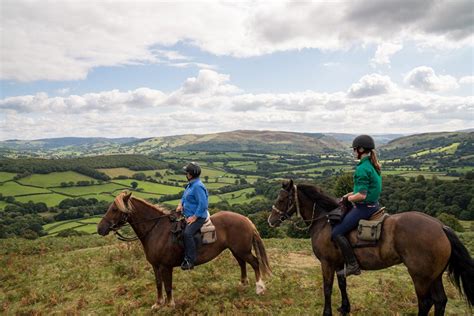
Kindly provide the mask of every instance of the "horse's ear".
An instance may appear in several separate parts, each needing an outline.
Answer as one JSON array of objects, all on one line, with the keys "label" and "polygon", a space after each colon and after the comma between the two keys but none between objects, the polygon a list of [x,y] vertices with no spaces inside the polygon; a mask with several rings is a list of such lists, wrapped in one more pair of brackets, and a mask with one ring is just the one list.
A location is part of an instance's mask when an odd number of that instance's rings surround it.
[{"label": "horse's ear", "polygon": [[286,190],[289,190],[292,186],[293,188],[293,180],[291,179],[287,180],[284,180],[282,183],[282,188]]},{"label": "horse's ear", "polygon": [[125,213],[129,213],[130,211],[127,206],[132,193],[127,191],[123,191],[116,197],[114,201],[116,206],[117,206],[118,210]]},{"label": "horse's ear", "polygon": [[125,196],[124,194],[123,200],[125,204],[126,205],[127,205],[130,198],[132,194],[132,192],[125,191]]}]

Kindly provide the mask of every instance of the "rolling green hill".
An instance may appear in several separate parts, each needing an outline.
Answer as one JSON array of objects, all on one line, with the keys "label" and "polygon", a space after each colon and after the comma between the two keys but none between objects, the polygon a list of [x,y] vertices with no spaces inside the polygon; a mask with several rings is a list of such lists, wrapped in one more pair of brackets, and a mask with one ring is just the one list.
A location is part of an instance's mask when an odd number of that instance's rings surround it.
[{"label": "rolling green hill", "polygon": [[380,153],[386,159],[390,159],[408,156],[418,156],[430,154],[463,155],[469,152],[472,154],[474,153],[474,132],[441,132],[437,133],[431,133],[417,134],[395,139],[380,148]]}]

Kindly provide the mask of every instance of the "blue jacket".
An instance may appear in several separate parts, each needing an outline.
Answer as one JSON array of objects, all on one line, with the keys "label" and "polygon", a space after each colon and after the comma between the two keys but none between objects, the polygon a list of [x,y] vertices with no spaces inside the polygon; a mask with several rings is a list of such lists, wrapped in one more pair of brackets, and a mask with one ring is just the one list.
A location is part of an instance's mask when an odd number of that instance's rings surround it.
[{"label": "blue jacket", "polygon": [[184,211],[183,212],[185,217],[189,217],[194,215],[198,217],[205,218],[209,217],[208,208],[208,193],[206,188],[199,178],[192,180],[187,184],[181,200],[183,207]]}]

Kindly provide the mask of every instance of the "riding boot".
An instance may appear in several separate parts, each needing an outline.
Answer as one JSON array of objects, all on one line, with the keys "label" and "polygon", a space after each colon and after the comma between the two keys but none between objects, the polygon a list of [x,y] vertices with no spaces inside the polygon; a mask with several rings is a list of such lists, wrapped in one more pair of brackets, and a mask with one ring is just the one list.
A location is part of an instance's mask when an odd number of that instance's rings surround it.
[{"label": "riding boot", "polygon": [[350,275],[357,275],[361,274],[361,271],[352,247],[344,235],[339,235],[334,238],[334,240],[338,246],[342,253],[345,261],[345,265],[343,269],[337,272],[337,275],[346,277]]}]

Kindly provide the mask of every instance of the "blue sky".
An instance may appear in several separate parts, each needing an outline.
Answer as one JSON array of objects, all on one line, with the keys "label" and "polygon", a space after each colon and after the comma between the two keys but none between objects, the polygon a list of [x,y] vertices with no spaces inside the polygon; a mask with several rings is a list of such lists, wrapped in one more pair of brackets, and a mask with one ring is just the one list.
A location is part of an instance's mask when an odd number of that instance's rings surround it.
[{"label": "blue sky", "polygon": [[27,139],[70,136],[145,137],[179,134],[217,132],[238,129],[288,130],[301,132],[408,133],[474,128],[473,75],[473,7],[470,1],[390,1],[385,2],[361,1],[333,2],[276,2],[270,6],[267,2],[244,3],[188,2],[165,3],[140,1],[119,3],[89,2],[34,3],[21,1],[2,2],[1,19],[2,45],[0,100],[0,139]]}]

